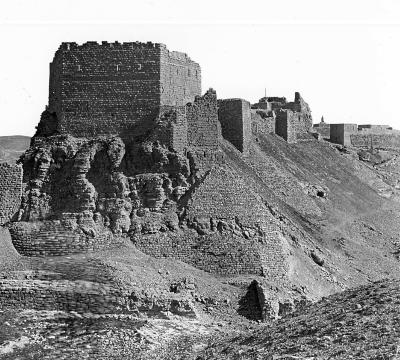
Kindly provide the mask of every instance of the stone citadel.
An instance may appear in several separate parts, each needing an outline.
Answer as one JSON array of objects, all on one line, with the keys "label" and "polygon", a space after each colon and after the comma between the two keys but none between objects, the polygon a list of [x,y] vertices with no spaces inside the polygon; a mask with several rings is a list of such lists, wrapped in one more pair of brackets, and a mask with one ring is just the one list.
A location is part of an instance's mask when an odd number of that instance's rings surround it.
[{"label": "stone citadel", "polygon": [[[234,156],[251,161],[253,145],[261,135],[272,134],[291,146],[299,142],[312,142],[318,136],[343,145],[370,147],[371,137],[375,146],[388,141],[395,147],[400,143],[396,132],[388,127],[359,126],[348,124],[313,124],[310,108],[297,91],[292,102],[283,97],[263,97],[254,105],[241,98],[219,99],[212,88],[202,95],[200,66],[183,53],[168,50],[164,44],[88,42],[83,45],[64,43],[59,47],[50,66],[49,103],[42,115],[30,147],[17,166],[1,166],[0,224],[8,224],[15,247],[23,255],[60,255],[101,248],[128,236],[142,251],[155,256],[171,256],[183,260],[208,271],[224,273],[274,273],[278,278],[285,275],[285,266],[281,229],[269,210],[265,209],[257,193],[245,191],[246,178],[237,178],[231,163]],[[229,251],[232,256],[222,259],[209,254]]]},{"label": "stone citadel", "polygon": [[[175,334],[168,335],[188,343],[185,331],[200,333],[206,328],[212,338],[223,329],[230,335],[251,324],[259,328],[258,322],[277,320],[322,297],[393,274],[399,276],[399,234],[400,165],[398,132],[387,126],[319,123],[313,124],[310,107],[297,91],[292,98],[264,96],[255,104],[241,98],[221,99],[213,89],[201,90],[201,67],[185,54],[169,50],[162,44],[89,42],[84,44],[62,43],[50,65],[49,98],[29,147],[15,164],[0,163],[0,318],[27,330],[15,332],[4,320],[3,327],[17,342],[21,334],[29,334],[31,344],[22,349],[20,357],[65,358],[48,349],[53,345],[74,350],[78,358],[108,359],[113,358],[144,358],[136,345],[159,334],[163,342],[172,328]],[[356,297],[353,306],[359,317],[359,303],[364,306]],[[167,348],[169,358],[179,358],[169,351],[176,345]],[[38,338],[44,351],[38,355]],[[112,356],[95,356],[97,350]]]}]

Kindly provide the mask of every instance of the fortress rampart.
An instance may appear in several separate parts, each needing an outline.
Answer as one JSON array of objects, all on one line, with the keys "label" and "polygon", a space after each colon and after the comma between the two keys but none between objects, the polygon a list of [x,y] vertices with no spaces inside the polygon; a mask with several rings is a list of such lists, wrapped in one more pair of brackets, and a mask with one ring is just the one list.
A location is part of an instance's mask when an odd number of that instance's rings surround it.
[{"label": "fortress rampart", "polygon": [[142,43],[104,43],[89,42],[82,45],[74,43],[63,43],[57,51],[50,67],[49,100],[48,111],[56,124],[53,128],[54,132],[81,137],[91,137],[95,135],[116,134],[126,138],[139,136],[145,132],[159,113],[162,105],[183,106],[194,100],[195,96],[201,95],[201,73],[200,66],[183,53],[168,51],[164,44]]},{"label": "fortress rampart", "polygon": [[351,146],[363,148],[391,148],[396,149],[400,148],[400,132],[391,128],[391,127],[384,125],[361,125],[357,126],[356,124],[330,124],[330,138],[331,142],[347,146]]}]

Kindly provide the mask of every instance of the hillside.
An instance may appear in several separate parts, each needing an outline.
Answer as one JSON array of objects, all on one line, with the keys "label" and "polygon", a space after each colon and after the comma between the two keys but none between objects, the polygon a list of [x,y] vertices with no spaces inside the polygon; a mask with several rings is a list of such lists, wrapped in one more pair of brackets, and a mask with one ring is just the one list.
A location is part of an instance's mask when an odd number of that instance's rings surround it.
[{"label": "hillside", "polygon": [[30,138],[31,137],[16,135],[14,136],[0,136],[0,162],[15,163],[23,153],[25,151],[29,148]]},{"label": "hillside", "polygon": [[217,359],[343,359],[397,359],[399,355],[400,321],[398,309],[400,305],[400,282],[385,280],[330,296],[295,313],[273,324],[264,326],[257,330],[246,333],[213,340],[206,350],[197,356],[196,360]]},{"label": "hillside", "polygon": [[[395,320],[389,321],[396,304],[398,281],[387,281],[355,290],[340,292],[349,288],[385,278],[398,278],[400,274],[398,264],[399,245],[397,235],[400,229],[398,191],[389,174],[395,174],[398,167],[396,153],[384,167],[360,160],[356,151],[311,139],[290,145],[275,135],[260,135],[255,138],[248,155],[244,156],[223,138],[220,144],[225,161],[219,169],[206,172],[178,205],[187,207],[186,216],[197,216],[193,222],[181,222],[167,230],[162,227],[163,219],[150,218],[153,224],[159,221],[161,229],[146,230],[144,221],[139,232],[114,235],[112,244],[93,252],[47,257],[18,257],[11,262],[2,263],[2,316],[8,324],[0,349],[6,358],[63,358],[80,358],[84,354],[100,359],[122,358],[192,359],[195,353],[202,358],[235,358],[239,346],[243,349],[243,358],[254,358],[253,347],[263,356],[322,356],[334,354],[339,358],[348,351],[355,358],[364,353],[374,359],[379,338],[383,341],[380,351],[388,354],[394,351],[397,330]],[[108,157],[97,144],[95,152],[89,152],[92,165],[88,177],[100,192],[108,192],[99,181],[102,172],[127,173],[128,169],[111,165],[122,144],[114,139],[107,151],[115,151]],[[42,220],[33,223],[17,222],[10,227],[16,246],[19,234],[42,226],[47,248],[54,249],[51,227],[60,227],[60,221]],[[279,240],[275,249],[251,239],[255,219],[268,222]],[[222,191],[231,216],[236,216],[234,228],[228,222],[213,229],[203,217],[221,215],[220,195]],[[348,345],[345,334],[330,327],[329,319],[339,317],[346,329],[346,334],[361,332],[364,327],[366,339],[350,337],[352,345]],[[391,328],[378,328],[392,333],[383,338],[368,330],[378,320],[387,321]],[[60,143],[58,137],[48,140],[49,154],[59,154]],[[275,251],[280,267],[274,267],[265,251]],[[67,138],[68,148],[88,149],[72,138]],[[270,322],[276,315],[279,319],[267,327],[268,339],[264,333],[264,326],[254,320]],[[82,152],[77,163],[81,177],[86,154]],[[337,292],[326,300],[304,307],[306,303]],[[43,161],[38,175],[42,176],[48,164],[58,160]],[[186,255],[177,261],[171,257],[180,250]],[[65,184],[65,179],[52,176],[56,184]],[[264,340],[281,346],[256,345]],[[33,147],[25,160],[27,165],[35,151]],[[10,258],[15,256],[4,236]],[[370,315],[370,310],[377,314],[358,319],[359,314]],[[119,213],[113,208],[115,219],[121,219]],[[187,252],[188,244],[197,251]],[[67,236],[61,231],[56,239]],[[217,247],[226,242],[230,247]],[[152,188],[148,200],[156,192]],[[294,315],[285,315],[298,308]],[[149,215],[140,216],[142,222]],[[70,221],[68,226],[79,226]]]}]

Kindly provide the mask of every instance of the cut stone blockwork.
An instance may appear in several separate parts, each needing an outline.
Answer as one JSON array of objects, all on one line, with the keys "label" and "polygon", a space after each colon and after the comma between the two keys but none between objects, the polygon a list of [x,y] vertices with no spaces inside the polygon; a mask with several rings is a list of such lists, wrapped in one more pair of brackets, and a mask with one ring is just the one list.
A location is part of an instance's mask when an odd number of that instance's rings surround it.
[{"label": "cut stone blockwork", "polygon": [[[253,110],[257,109],[260,116],[262,110],[265,114],[263,118],[275,119],[275,133],[283,138],[290,143],[294,143],[303,138],[307,138],[307,134],[312,127],[312,120],[311,111],[309,105],[304,101],[299,92],[296,92],[294,102],[287,102],[285,97],[264,97],[256,104],[252,105]],[[271,127],[267,127],[267,131],[265,131],[265,127],[255,115],[253,115],[253,132],[255,130],[262,133],[268,132]],[[258,130],[260,127],[261,131]]]},{"label": "cut stone blockwork", "polygon": [[10,165],[5,163],[1,163],[0,166],[0,226],[8,222],[15,216],[19,209],[21,203],[22,189],[22,167],[17,165]]},{"label": "cut stone blockwork", "polygon": [[218,117],[221,124],[222,132],[222,136],[233,144],[237,149],[243,153],[247,153],[249,145],[251,141],[251,132],[252,132],[250,103],[248,101],[241,99],[226,99],[218,101]]},{"label": "cut stone blockwork", "polygon": [[322,115],[321,122],[313,125],[313,130],[317,133],[324,139],[330,139],[330,124],[329,124],[324,121],[324,117]]},{"label": "cut stone blockwork", "polygon": [[79,137],[88,137],[111,134],[119,135],[125,138],[144,134],[160,112],[160,106],[183,106],[201,94],[201,75],[200,66],[183,53],[168,51],[164,44],[142,43],[106,43],[88,42],[82,45],[74,43],[63,43],[57,51],[50,67],[49,105],[38,128],[37,135],[46,136],[56,133],[67,134]]},{"label": "cut stone blockwork", "polygon": [[332,142],[344,145],[351,145],[350,136],[350,134],[357,133],[357,125],[355,124],[330,124],[330,138]]},{"label": "cut stone blockwork", "polygon": [[188,130],[187,134],[189,146],[194,149],[199,148],[211,150],[216,150],[218,147],[220,134],[221,132],[218,118],[217,101],[217,97],[216,93],[213,89],[209,89],[203,97],[197,96],[193,103],[186,104],[186,110],[187,126]]},{"label": "cut stone blockwork", "polygon": [[330,124],[330,141],[339,144],[346,146],[351,146],[361,148],[367,148],[400,149],[400,131],[394,129],[386,125],[361,125],[357,126],[356,124]]},{"label": "cut stone blockwork", "polygon": [[295,121],[295,117],[294,113],[290,110],[286,109],[278,109],[276,113],[276,134],[283,138],[289,143],[294,143],[297,141],[297,137],[296,130],[294,125]]}]

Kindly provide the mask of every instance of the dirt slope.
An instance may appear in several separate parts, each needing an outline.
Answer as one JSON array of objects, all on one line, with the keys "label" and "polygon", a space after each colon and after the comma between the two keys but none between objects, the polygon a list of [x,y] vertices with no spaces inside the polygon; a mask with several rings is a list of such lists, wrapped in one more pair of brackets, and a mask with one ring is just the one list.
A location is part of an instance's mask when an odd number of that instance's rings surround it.
[{"label": "dirt slope", "polygon": [[4,162],[15,163],[23,153],[25,151],[28,149],[30,141],[30,137],[24,136],[16,135],[14,136],[0,136],[0,162]]},{"label": "dirt slope", "polygon": [[384,280],[372,284],[330,296],[282,320],[247,334],[220,339],[212,344],[202,354],[197,356],[196,360],[217,359],[386,359],[397,359],[400,353],[400,316],[398,310],[400,303],[400,281]]}]

